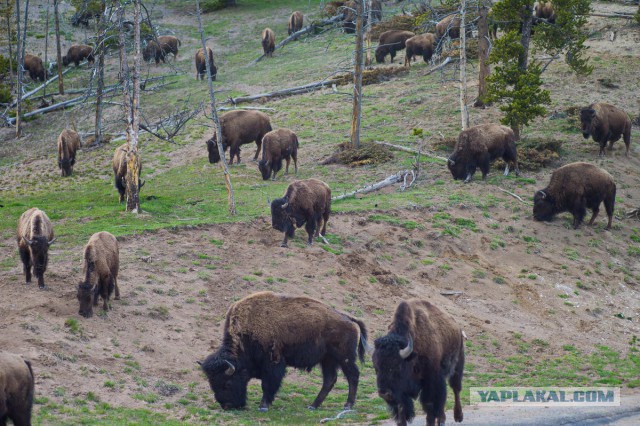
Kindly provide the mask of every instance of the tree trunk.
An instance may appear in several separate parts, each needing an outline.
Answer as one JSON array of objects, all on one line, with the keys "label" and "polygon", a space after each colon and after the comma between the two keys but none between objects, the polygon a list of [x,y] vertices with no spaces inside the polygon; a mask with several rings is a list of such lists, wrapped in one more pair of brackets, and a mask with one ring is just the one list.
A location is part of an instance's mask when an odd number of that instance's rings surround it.
[{"label": "tree trunk", "polygon": [[361,113],[362,91],[363,52],[363,2],[366,0],[356,0],[356,40],[355,57],[354,80],[353,108],[351,130],[351,148],[356,149],[360,148],[360,129]]},{"label": "tree trunk", "polygon": [[477,108],[485,105],[484,101],[487,95],[487,90],[486,79],[490,74],[490,69],[488,61],[490,43],[489,41],[488,14],[488,10],[487,6],[483,4],[480,9],[480,14],[477,26],[478,30],[479,47],[479,74],[478,79],[479,83],[478,92],[478,96],[474,104]]},{"label": "tree trunk", "polygon": [[[47,68],[48,50],[49,28],[49,11],[50,13],[49,6],[49,0],[47,0],[46,22],[45,25],[45,41],[44,64],[46,70]],[[46,96],[46,84],[43,89],[43,97]],[[45,81],[49,78],[48,74],[46,74],[45,77]]]},{"label": "tree trunk", "polygon": [[[13,74],[13,61],[12,42],[11,19],[11,14],[9,11],[10,9],[9,0],[6,0],[6,5],[7,11],[6,15],[7,25],[7,38],[9,50],[9,76],[11,77]],[[15,86],[14,83],[13,78],[9,78],[11,89],[12,91]]]},{"label": "tree trunk", "polygon": [[129,148],[127,155],[126,202],[127,203],[126,210],[134,213],[138,213],[140,209],[139,193],[140,171],[140,160],[138,150],[139,126],[139,112],[140,90],[139,78],[141,47],[140,34],[140,23],[141,11],[140,0],[134,0],[134,64],[132,78],[132,89],[133,95],[131,99],[130,116],[128,117],[127,134],[127,140]]},{"label": "tree trunk", "polygon": [[518,124],[512,124],[511,127],[514,133],[516,141],[519,141],[520,139],[520,125]]},{"label": "tree trunk", "polygon": [[371,37],[372,39],[371,32],[373,23],[372,18],[372,0],[366,0],[367,8],[367,13],[366,11],[368,17],[365,35],[365,49],[366,53],[365,66],[369,66],[372,64],[371,49]]},{"label": "tree trunk", "polygon": [[102,127],[103,104],[104,76],[104,58],[106,49],[104,44],[106,33],[105,17],[104,15],[106,8],[106,0],[101,0],[101,10],[103,11],[100,16],[98,23],[98,31],[96,48],[98,51],[97,70],[96,105],[96,114],[94,138],[95,136],[94,144],[98,145],[102,143],[103,136]]},{"label": "tree trunk", "polygon": [[61,42],[60,40],[59,17],[59,10],[58,8],[59,0],[54,0],[54,6],[55,28],[56,39],[57,59],[58,81],[58,86],[60,95],[64,95],[63,73],[62,66]]},{"label": "tree trunk", "polygon": [[22,90],[22,82],[24,67],[24,60],[22,50],[20,47],[20,41],[22,36],[20,22],[21,17],[20,14],[20,0],[16,0],[16,39],[17,49],[16,56],[17,68],[16,91],[17,89],[16,98],[16,138],[21,137],[21,124]]},{"label": "tree trunk", "polygon": [[528,4],[523,6],[522,11],[522,26],[521,43],[523,47],[523,52],[519,60],[519,68],[524,71],[526,71],[528,66],[528,57],[531,35],[533,20],[532,9],[531,5]]},{"label": "tree trunk", "polygon": [[462,130],[466,130],[469,126],[469,114],[466,101],[467,97],[466,65],[466,30],[465,26],[466,8],[466,0],[462,0],[460,7],[460,98],[461,124]]}]

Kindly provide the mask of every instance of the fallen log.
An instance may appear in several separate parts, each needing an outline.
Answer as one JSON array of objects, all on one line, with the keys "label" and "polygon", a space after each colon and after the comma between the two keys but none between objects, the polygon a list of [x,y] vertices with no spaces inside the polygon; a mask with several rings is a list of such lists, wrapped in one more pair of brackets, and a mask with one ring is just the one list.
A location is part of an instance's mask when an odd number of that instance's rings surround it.
[{"label": "fallen log", "polygon": [[629,19],[633,19],[634,17],[633,15],[629,15],[620,13],[612,13],[614,14],[606,13],[591,13],[588,15],[598,17],[614,18]]},{"label": "fallen log", "polygon": [[268,98],[298,94],[312,91],[320,89],[332,84],[333,80],[329,79],[291,88],[278,90],[277,91],[247,96],[233,98],[232,96],[222,104],[226,104],[230,103],[234,105],[245,102],[249,102],[263,98]]},{"label": "fallen log", "polygon": [[444,157],[438,156],[434,154],[427,151],[420,151],[410,148],[406,147],[385,142],[374,141],[374,143],[389,147],[395,149],[416,154],[424,155],[431,158],[435,158],[446,162],[448,159]]},{"label": "fallen log", "polygon": [[[332,201],[335,201],[356,196],[358,194],[365,194],[376,191],[399,182],[403,182],[403,188],[405,189],[411,186],[415,180],[415,173],[411,170],[404,170],[388,177],[382,181],[376,183],[339,196],[332,197]],[[409,177],[412,180],[408,181]]]},{"label": "fallen log", "polygon": [[[27,99],[34,94],[41,90],[46,86],[51,83],[55,81],[60,77],[57,74],[49,80],[46,81],[41,85],[27,93],[22,96],[21,100],[23,101]],[[17,99],[11,103],[10,108],[14,108],[17,104]],[[72,70],[72,68],[68,68],[67,70],[63,71],[63,75]]]}]

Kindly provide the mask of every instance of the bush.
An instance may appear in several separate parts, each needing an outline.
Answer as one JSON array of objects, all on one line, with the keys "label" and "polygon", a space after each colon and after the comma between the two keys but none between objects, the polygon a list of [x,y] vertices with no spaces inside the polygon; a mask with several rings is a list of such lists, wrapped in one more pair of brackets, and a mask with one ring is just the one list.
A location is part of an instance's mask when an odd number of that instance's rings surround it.
[{"label": "bush", "polygon": [[0,84],[0,103],[10,103],[12,99],[11,93],[10,89],[6,85]]},{"label": "bush", "polygon": [[640,24],[640,6],[639,4],[638,10],[635,15],[634,18],[636,22],[636,23]]},{"label": "bush", "polygon": [[203,0],[200,4],[203,13],[207,13],[215,11],[224,8],[227,4],[226,0]]}]

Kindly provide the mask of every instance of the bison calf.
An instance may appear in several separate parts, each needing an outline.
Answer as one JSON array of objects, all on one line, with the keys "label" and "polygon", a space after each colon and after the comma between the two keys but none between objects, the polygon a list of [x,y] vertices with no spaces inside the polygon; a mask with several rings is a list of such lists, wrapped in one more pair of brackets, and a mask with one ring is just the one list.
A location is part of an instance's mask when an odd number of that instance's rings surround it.
[{"label": "bison calf", "polygon": [[269,28],[265,28],[262,32],[261,38],[262,42],[263,51],[265,56],[272,57],[275,49],[275,33]]},{"label": "bison calf", "polygon": [[384,63],[386,55],[391,55],[391,62],[393,62],[397,51],[405,49],[405,44],[407,40],[415,36],[414,32],[397,30],[390,30],[382,33],[379,38],[379,44],[375,51],[376,63]]},{"label": "bison calf", "polygon": [[303,15],[302,13],[298,11],[294,11],[291,15],[289,19],[288,26],[288,35],[290,35],[301,30],[303,26]]},{"label": "bison calf", "polygon": [[71,62],[75,63],[76,68],[82,60],[87,59],[88,63],[94,63],[93,47],[86,45],[82,44],[80,45],[72,45],[68,50],[67,55],[62,57],[62,61],[64,66],[68,66]]},{"label": "bison calf", "polygon": [[405,43],[406,47],[405,66],[410,66],[411,62],[415,56],[422,56],[424,61],[427,62],[431,59],[436,46],[436,40],[434,35],[430,33],[427,33],[408,38]]},{"label": "bison calf", "polygon": [[283,158],[286,161],[286,165],[285,174],[287,174],[291,159],[293,159],[295,168],[295,172],[297,175],[297,150],[299,146],[299,142],[296,134],[288,129],[277,129],[268,133],[263,137],[262,144],[262,160],[258,163],[258,167],[262,175],[264,181],[273,175],[271,180],[275,180],[277,172],[281,170]]},{"label": "bison calf", "polygon": [[460,133],[452,155],[448,159],[447,165],[455,180],[464,179],[465,184],[470,182],[478,166],[482,172],[484,180],[489,172],[491,162],[497,158],[502,158],[506,164],[504,175],[509,175],[509,162],[514,166],[517,177],[519,173],[514,132],[508,127],[496,124],[486,124],[471,127]]},{"label": "bison calf", "polygon": [[616,185],[611,175],[606,171],[588,163],[576,162],[561,167],[553,172],[548,186],[534,194],[533,218],[537,221],[549,221],[558,213],[569,211],[573,216],[573,226],[576,230],[582,222],[586,213],[586,207],[593,211],[589,224],[592,225],[598,214],[600,204],[604,202],[608,218],[608,224],[606,229],[611,229],[615,202]]},{"label": "bison calf", "polygon": [[[222,144],[224,152],[230,147],[230,163],[232,166],[235,156],[237,159],[237,163],[240,163],[240,149],[241,145],[255,142],[257,147],[254,157],[254,161],[256,160],[260,151],[263,137],[272,130],[270,120],[268,116],[260,111],[248,110],[234,110],[225,114],[219,119],[222,132]],[[217,142],[217,134],[214,129],[214,134],[212,138],[207,141],[208,156],[210,164],[217,163],[220,159]]]},{"label": "bison calf", "polygon": [[[203,49],[201,48],[197,50],[195,55],[196,79],[200,79],[203,80],[206,74],[206,57],[204,56]],[[214,82],[216,80],[217,72],[217,68],[214,62],[212,49],[207,46],[207,52],[211,68],[210,72],[211,78]]]},{"label": "bison calf", "polygon": [[42,82],[44,82],[46,78],[46,73],[45,69],[43,65],[43,61],[37,56],[29,54],[26,54],[24,58],[24,69],[29,72],[29,75],[32,80],[39,80]]},{"label": "bison calf", "polygon": [[206,375],[216,400],[225,410],[242,408],[246,405],[248,381],[252,378],[261,379],[263,395],[260,405],[260,411],[267,411],[272,403],[284,377],[287,366],[309,371],[319,363],[322,370],[323,382],[321,390],[309,408],[314,409],[320,406],[336,382],[338,366],[342,369],[348,382],[348,394],[345,410],[354,406],[359,378],[359,371],[355,361],[358,356],[364,362],[367,333],[365,325],[360,321],[311,298],[282,295],[269,292],[260,292],[246,297],[233,304],[227,312],[221,347],[199,364]]},{"label": "bison calf", "polygon": [[[126,191],[127,164],[128,162],[129,146],[125,143],[115,150],[112,162],[112,166],[114,173],[115,186],[119,193],[119,202],[123,203]],[[136,156],[137,167],[140,174],[141,174],[141,165],[140,156]],[[138,178],[138,190],[143,187],[145,182],[141,182]]]},{"label": "bison calf", "polygon": [[0,424],[4,426],[8,420],[11,420],[15,426],[30,426],[34,394],[35,382],[32,368],[30,362],[18,355],[7,352],[0,351]]},{"label": "bison calf", "polygon": [[108,301],[115,288],[115,300],[120,300],[120,293],[117,281],[119,266],[119,250],[116,238],[108,232],[102,231],[92,235],[84,249],[84,259],[83,272],[85,276],[84,281],[79,284],[77,290],[77,296],[80,305],[79,314],[87,319],[93,315],[93,306],[97,305],[100,296],[103,300],[103,310],[106,311],[109,309]]},{"label": "bison calf", "polygon": [[174,36],[161,36],[156,39],[148,42],[143,51],[143,57],[144,61],[149,62],[154,59],[157,66],[161,59],[165,64],[166,60],[166,56],[170,53],[174,55],[174,59],[177,58],[178,51],[178,47],[181,46],[181,41]]},{"label": "bison calf", "polygon": [[628,115],[621,109],[606,103],[600,102],[592,104],[588,107],[581,110],[580,116],[582,132],[585,139],[587,139],[591,136],[600,146],[599,156],[604,156],[607,143],[609,140],[609,149],[611,150],[614,142],[618,141],[622,136],[626,147],[626,151],[625,156],[629,154],[631,131],[631,121]]},{"label": "bison calf", "polygon": [[58,166],[61,170],[61,177],[71,176],[73,172],[73,167],[76,161],[76,152],[80,147],[81,143],[79,134],[73,130],[68,129],[64,129],[60,134],[57,141],[58,157]]},{"label": "bison calf", "polygon": [[45,213],[37,208],[31,208],[22,214],[18,222],[17,233],[17,241],[20,257],[23,264],[23,269],[27,285],[31,282],[31,271],[33,267],[33,274],[38,280],[39,288],[45,288],[44,276],[48,263],[48,250],[51,244],[55,241],[53,229],[51,222]]},{"label": "bison calf", "polygon": [[[271,204],[272,226],[276,230],[286,233],[280,247],[287,247],[288,239],[294,237],[295,229],[306,224],[305,229],[308,234],[308,245],[313,244],[313,237],[324,236],[331,209],[331,191],[327,184],[319,180],[313,179],[294,181],[287,189],[283,197],[273,200]],[[321,222],[323,224],[321,233],[320,228]]]}]

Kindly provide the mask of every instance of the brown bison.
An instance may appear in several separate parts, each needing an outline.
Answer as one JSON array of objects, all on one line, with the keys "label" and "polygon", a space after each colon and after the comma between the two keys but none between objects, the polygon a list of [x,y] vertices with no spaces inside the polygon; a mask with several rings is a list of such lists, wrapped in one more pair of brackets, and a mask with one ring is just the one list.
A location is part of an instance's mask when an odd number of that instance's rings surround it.
[{"label": "brown bison", "polygon": [[115,300],[120,300],[120,293],[117,281],[119,266],[119,250],[116,238],[108,232],[102,231],[92,235],[84,249],[84,256],[83,273],[86,279],[77,286],[77,297],[79,301],[79,315],[89,319],[93,314],[93,307],[98,305],[99,297],[103,298],[103,310],[108,312],[109,308],[108,302],[115,289]]},{"label": "brown bison", "polygon": [[451,39],[455,39],[460,37],[460,26],[461,20],[455,13],[446,17],[436,24],[435,33],[436,38],[439,40],[447,34]]},{"label": "brown bison", "polygon": [[[112,167],[114,172],[115,186],[119,193],[119,202],[123,203],[126,190],[127,160],[128,161],[129,146],[125,143],[115,150],[112,162]],[[136,156],[138,169],[141,173],[141,165],[140,156]],[[138,179],[138,189],[142,188],[145,182]]]},{"label": "brown bison", "polygon": [[[535,18],[539,19],[543,19],[552,24],[556,22],[556,14],[552,2],[537,2],[534,6],[534,14]],[[533,21],[536,23],[539,21],[535,20]]]},{"label": "brown bison", "polygon": [[0,425],[7,425],[7,420],[11,420],[15,426],[31,426],[31,418],[34,395],[35,382],[33,373],[31,363],[18,355],[7,352],[0,351]]},{"label": "brown bison", "polygon": [[[197,50],[195,55],[196,79],[200,79],[203,80],[206,74],[206,59],[203,52],[202,48]],[[207,52],[209,57],[209,61],[211,65],[211,69],[210,72],[212,80],[215,81],[217,74],[217,68],[214,62],[212,49],[207,46]]]},{"label": "brown bison", "polygon": [[221,348],[199,363],[206,375],[216,400],[225,410],[243,408],[247,399],[247,385],[251,378],[261,379],[263,394],[259,411],[267,411],[272,403],[284,377],[287,366],[309,371],[320,363],[323,377],[322,389],[308,409],[315,409],[319,407],[333,387],[337,378],[337,367],[341,368],[348,382],[348,395],[345,408],[350,409],[355,402],[359,376],[356,358],[363,362],[366,346],[367,330],[362,322],[311,298],[283,295],[270,292],[259,292],[246,297],[233,304],[227,312]]},{"label": "brown bison", "polygon": [[588,163],[576,162],[561,167],[553,172],[548,186],[534,194],[534,200],[533,215],[535,220],[542,221],[549,221],[558,213],[569,211],[573,216],[573,226],[576,230],[582,222],[586,213],[586,207],[593,211],[589,224],[592,225],[599,212],[599,206],[603,201],[608,217],[608,224],[606,229],[611,229],[616,195],[616,185],[611,175],[606,171]]},{"label": "brown bison", "polygon": [[[288,239],[294,237],[295,229],[304,225],[308,235],[308,245],[313,244],[313,237],[324,236],[331,209],[331,191],[327,184],[319,180],[313,179],[294,181],[288,187],[283,197],[271,201],[272,228],[285,233],[281,247],[287,247]],[[322,222],[322,232],[319,231]]]},{"label": "brown bison", "polygon": [[430,33],[426,33],[409,38],[405,43],[406,47],[405,66],[410,66],[411,62],[415,56],[422,56],[425,63],[428,62],[431,58],[436,47],[436,40],[434,35]]},{"label": "brown bison", "polygon": [[600,149],[599,156],[605,156],[605,147],[609,140],[609,149],[611,150],[614,142],[618,141],[622,135],[626,148],[626,154],[628,157],[631,139],[631,121],[628,115],[621,109],[607,103],[599,102],[591,105],[580,112],[581,127],[584,138],[587,139],[591,136],[595,141],[599,143]]},{"label": "brown bison", "polygon": [[289,19],[288,26],[288,35],[290,35],[301,30],[303,26],[303,15],[302,13],[298,11],[294,11],[291,15]]},{"label": "brown bison", "polygon": [[398,30],[390,30],[382,33],[379,38],[379,44],[375,51],[375,55],[377,63],[384,63],[386,55],[390,54],[391,58],[391,62],[393,62],[397,51],[405,49],[405,44],[407,40],[415,36],[414,32]]},{"label": "brown bison", "polygon": [[81,44],[79,45],[72,45],[68,50],[67,55],[62,57],[63,66],[67,66],[73,62],[77,68],[82,60],[87,59],[88,63],[94,63],[93,47],[87,45]]},{"label": "brown bison", "polygon": [[275,49],[275,33],[269,28],[265,28],[262,32],[261,38],[264,55],[267,56],[272,57]]},{"label": "brown bison", "polygon": [[37,56],[29,54],[26,54],[24,58],[24,69],[29,72],[29,75],[32,80],[39,80],[44,82],[46,78],[46,73],[45,69],[43,65],[43,61]]},{"label": "brown bison", "polygon": [[58,166],[61,170],[61,177],[71,176],[73,172],[73,167],[76,161],[76,151],[81,147],[81,142],[79,134],[73,130],[68,129],[64,129],[60,134],[57,140],[58,158]]},{"label": "brown bison", "polygon": [[378,22],[382,21],[382,5],[380,0],[372,0],[371,3],[371,11],[372,23]]},{"label": "brown bison", "polygon": [[174,36],[161,36],[154,40],[149,41],[143,51],[143,57],[144,61],[149,62],[154,59],[157,66],[161,60],[166,64],[166,57],[170,52],[176,59],[178,52],[178,47],[181,46],[181,41]]},{"label": "brown bison", "polygon": [[[238,158],[236,163],[240,163],[240,145],[255,142],[257,146],[254,161],[256,160],[260,151],[263,137],[272,130],[269,117],[265,114],[259,111],[251,110],[234,110],[223,115],[220,119],[220,124],[222,131],[222,144],[224,152],[230,147],[230,164],[233,164],[234,157]],[[210,163],[216,163],[221,160],[217,144],[217,135],[215,131],[213,137],[207,141],[208,157]]]},{"label": "brown bison", "polygon": [[295,172],[297,175],[297,150],[299,146],[299,142],[296,134],[292,131],[288,129],[278,129],[270,132],[265,135],[262,140],[262,160],[258,162],[258,167],[262,175],[263,180],[267,180],[272,175],[272,180],[275,180],[276,174],[281,170],[283,158],[286,161],[286,165],[285,174],[287,174],[291,159],[293,159],[295,168]]},{"label": "brown bison", "polygon": [[48,250],[50,245],[55,241],[53,227],[47,215],[42,211],[37,208],[31,208],[22,214],[18,222],[17,233],[17,241],[20,257],[23,264],[23,269],[27,284],[31,283],[31,270],[33,267],[33,273],[38,280],[39,288],[44,288],[44,273],[46,270],[48,262]]},{"label": "brown bison", "polygon": [[506,164],[504,175],[508,176],[510,162],[513,166],[518,177],[520,173],[518,167],[517,152],[514,132],[508,127],[496,124],[486,124],[471,127],[461,132],[459,136],[452,155],[448,158],[447,165],[455,180],[464,179],[465,184],[470,182],[478,166],[482,172],[483,180],[485,179],[490,169],[490,163],[497,158],[502,158]]},{"label": "brown bison", "polygon": [[407,425],[415,416],[413,400],[420,396],[420,402],[427,416],[426,426],[445,425],[446,383],[447,379],[455,397],[454,416],[455,422],[462,422],[463,416],[460,399],[465,358],[464,351],[464,334],[452,317],[427,301],[418,299],[410,299],[399,304],[395,312],[388,334],[376,340],[372,360],[376,372],[378,393],[388,404],[398,425]]}]

